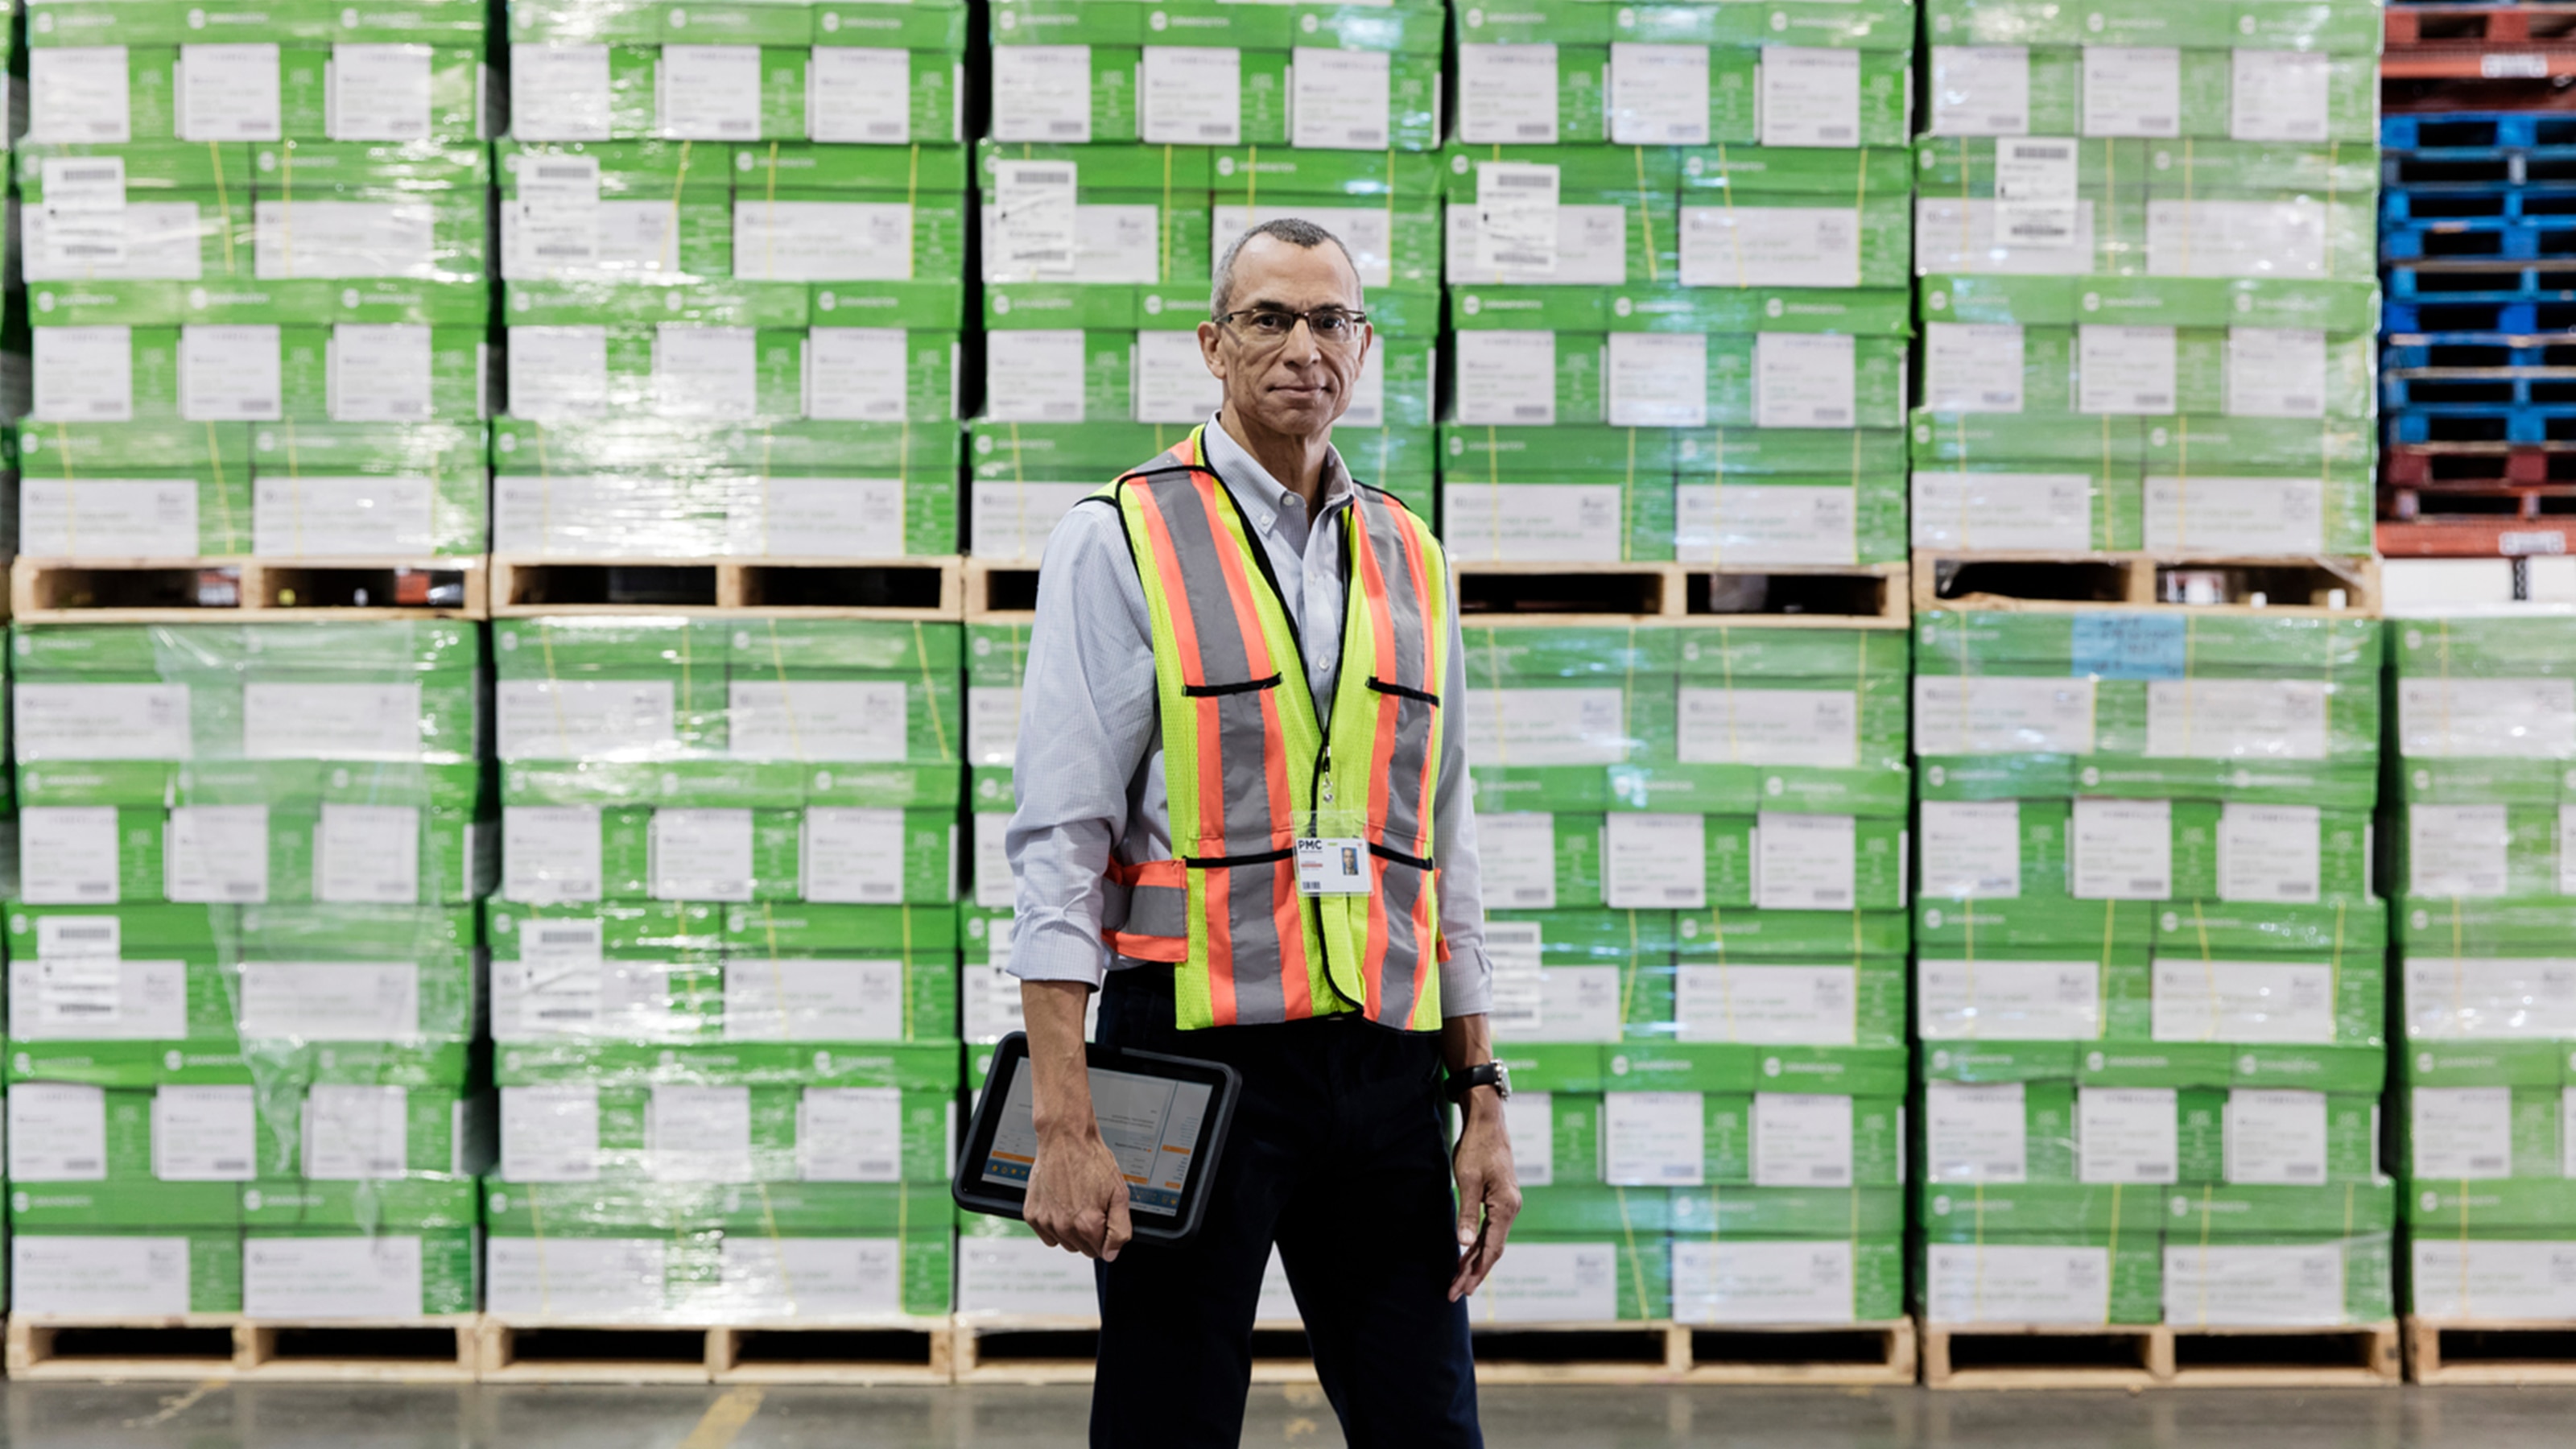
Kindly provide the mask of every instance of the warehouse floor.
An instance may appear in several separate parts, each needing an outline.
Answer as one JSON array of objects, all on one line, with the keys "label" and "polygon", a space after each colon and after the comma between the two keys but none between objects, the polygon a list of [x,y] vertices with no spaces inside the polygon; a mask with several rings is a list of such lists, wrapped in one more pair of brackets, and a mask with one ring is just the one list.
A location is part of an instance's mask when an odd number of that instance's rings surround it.
[{"label": "warehouse floor", "polygon": [[[1049,1449],[1082,1444],[1086,1390],[991,1387],[946,1389],[418,1388],[347,1385],[103,1385],[10,1383],[0,1389],[5,1449],[634,1449],[903,1449],[973,1445],[980,1449]],[[1713,1445],[1842,1449],[2059,1449],[2073,1445],[2174,1449],[2260,1444],[2263,1449],[2549,1449],[2568,1443],[2576,1390],[2461,1389],[2358,1391],[2219,1390],[2152,1393],[1929,1394],[1915,1390],[1498,1388],[1483,1395],[1488,1444],[1497,1449]],[[1328,1407],[1313,1388],[1256,1388],[1243,1442],[1325,1449],[1342,1443]]]}]

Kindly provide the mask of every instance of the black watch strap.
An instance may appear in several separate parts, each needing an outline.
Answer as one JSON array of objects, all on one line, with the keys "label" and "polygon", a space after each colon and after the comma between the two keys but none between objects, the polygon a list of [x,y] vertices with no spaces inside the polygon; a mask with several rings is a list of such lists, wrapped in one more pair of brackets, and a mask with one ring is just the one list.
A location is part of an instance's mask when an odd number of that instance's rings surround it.
[{"label": "black watch strap", "polygon": [[1447,1074],[1444,1086],[1447,1097],[1453,1102],[1462,1102],[1470,1092],[1480,1087],[1499,1086],[1504,1079],[1499,1064],[1487,1062],[1459,1071],[1452,1071]]}]

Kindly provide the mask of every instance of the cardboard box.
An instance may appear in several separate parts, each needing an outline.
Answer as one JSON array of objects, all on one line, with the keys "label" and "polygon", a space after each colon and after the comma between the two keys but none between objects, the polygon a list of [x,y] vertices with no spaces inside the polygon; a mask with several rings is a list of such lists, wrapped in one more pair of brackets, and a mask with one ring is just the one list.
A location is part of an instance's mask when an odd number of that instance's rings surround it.
[{"label": "cardboard box", "polygon": [[193,1228],[53,1229],[20,1226],[12,1230],[10,1284],[14,1311],[31,1314],[169,1316],[193,1313],[239,1313],[243,1306],[243,1240],[238,1228]]},{"label": "cardboard box", "polygon": [[[1663,149],[1562,146],[1473,146],[1454,143],[1442,154],[1447,176],[1444,274],[1452,287],[1514,284],[1599,287],[1663,284],[1680,276],[1678,196],[1680,164],[1676,153]],[[1480,240],[1479,193],[1489,176],[1498,193],[1512,191],[1520,220],[1507,245],[1497,248]]]},{"label": "cardboard box", "polygon": [[580,1182],[636,1178],[659,1183],[752,1182],[776,1180],[883,1182],[944,1179],[954,1133],[955,1091],[773,1086],[617,1086],[562,1082],[504,1087],[500,1093],[500,1176],[519,1182]]},{"label": "cardboard box", "polygon": [[1903,1182],[1900,1099],[1806,1093],[1694,1091],[1685,1087],[1698,1074],[1679,1074],[1672,1082],[1658,1081],[1655,1090],[1612,1090],[1603,1096],[1600,1116],[1601,1176],[1606,1183],[1630,1187],[1680,1187],[1716,1183],[1747,1183],[1763,1187],[1893,1187]]},{"label": "cardboard box", "polygon": [[2202,900],[2247,904],[2359,900],[2368,896],[2372,820],[2366,812],[2293,805],[2254,805],[2185,800],[1925,801],[1919,808],[1921,892],[1925,897],[1967,900],[2070,897],[2075,899]]},{"label": "cardboard box", "polygon": [[[975,185],[981,190],[983,279],[986,284],[1080,288],[1102,285],[1128,290],[1116,294],[1141,310],[1135,289],[1199,288],[1212,274],[1210,184],[1210,153],[1195,148],[1171,150],[1161,146],[1003,144],[989,139],[978,144],[974,169]],[[1073,242],[1052,229],[1004,237],[994,202],[1005,181],[1060,196],[1065,185],[1074,189]],[[1029,301],[1014,300],[1014,307],[1033,305],[1046,293],[1028,293]]]},{"label": "cardboard box", "polygon": [[322,1086],[265,1094],[252,1087],[175,1087],[141,1090],[49,1083],[22,1083],[9,1100],[19,1179],[37,1183],[163,1184],[193,1188],[274,1176],[323,1180],[479,1173],[488,1169],[493,1149],[493,1099],[451,1091]]},{"label": "cardboard box", "polygon": [[166,811],[109,805],[30,805],[19,823],[28,850],[19,877],[19,898],[31,904],[106,906],[163,902],[468,905],[498,880],[497,822],[472,812],[411,805],[368,805],[284,799],[275,804],[188,805]]},{"label": "cardboard box", "polygon": [[2093,1086],[2057,1080],[1976,1084],[1935,1079],[1926,1083],[1919,1108],[1926,1179],[1935,1182],[2122,1182],[2134,1185],[2210,1182],[2270,1183],[2312,1187],[2331,1182],[2366,1182],[2376,1178],[2377,1098],[2301,1090]]},{"label": "cardboard box", "polygon": [[[2287,34],[2279,19],[2247,33],[2168,14],[2105,15],[2105,34],[2120,37],[2115,48],[2082,44],[2092,36],[2038,16],[2039,6],[1998,6],[1960,16],[1934,15],[1931,33],[1960,42],[1930,46],[1933,102],[1928,134],[1949,136],[2114,135],[2375,144],[2376,37],[2357,34],[2340,7],[2321,7],[2306,14],[2345,21],[2340,35]],[[2186,45],[2165,48],[2188,33]]]},{"label": "cardboard box", "polygon": [[398,16],[334,19],[235,14],[213,31],[184,4],[154,2],[130,5],[75,4],[48,15],[30,30],[29,138],[49,142],[270,141],[472,142],[487,136],[482,27],[467,4],[406,5]]}]

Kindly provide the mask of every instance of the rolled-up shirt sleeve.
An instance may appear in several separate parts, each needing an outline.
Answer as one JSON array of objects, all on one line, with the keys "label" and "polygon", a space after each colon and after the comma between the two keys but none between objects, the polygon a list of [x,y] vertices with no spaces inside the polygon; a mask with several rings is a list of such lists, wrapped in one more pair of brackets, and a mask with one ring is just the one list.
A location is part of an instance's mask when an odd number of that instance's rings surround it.
[{"label": "rolled-up shirt sleeve", "polygon": [[1491,967],[1483,946],[1483,901],[1466,739],[1464,651],[1453,576],[1451,591],[1448,660],[1441,692],[1444,717],[1442,760],[1434,810],[1434,858],[1440,870],[1438,898],[1440,928],[1450,954],[1441,967],[1441,1004],[1444,1018],[1488,1013],[1491,1001]]},{"label": "rolled-up shirt sleeve", "polygon": [[1014,775],[1015,809],[1004,843],[1015,881],[1015,918],[1008,970],[1023,980],[1079,980],[1098,987],[1110,960],[1101,932],[1105,902],[1104,877],[1115,844],[1128,834],[1131,788],[1156,734],[1155,677],[1147,607],[1115,508],[1080,503],[1053,530],[1043,556],[1036,613],[1027,651]]}]

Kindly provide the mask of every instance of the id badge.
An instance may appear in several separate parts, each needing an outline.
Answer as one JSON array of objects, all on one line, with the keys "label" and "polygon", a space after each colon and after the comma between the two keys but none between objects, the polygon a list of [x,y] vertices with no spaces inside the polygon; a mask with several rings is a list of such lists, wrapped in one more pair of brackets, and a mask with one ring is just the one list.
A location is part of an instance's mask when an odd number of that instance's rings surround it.
[{"label": "id badge", "polygon": [[1311,837],[1296,840],[1294,856],[1300,893],[1308,896],[1369,895],[1372,883],[1365,840],[1359,837]]}]

